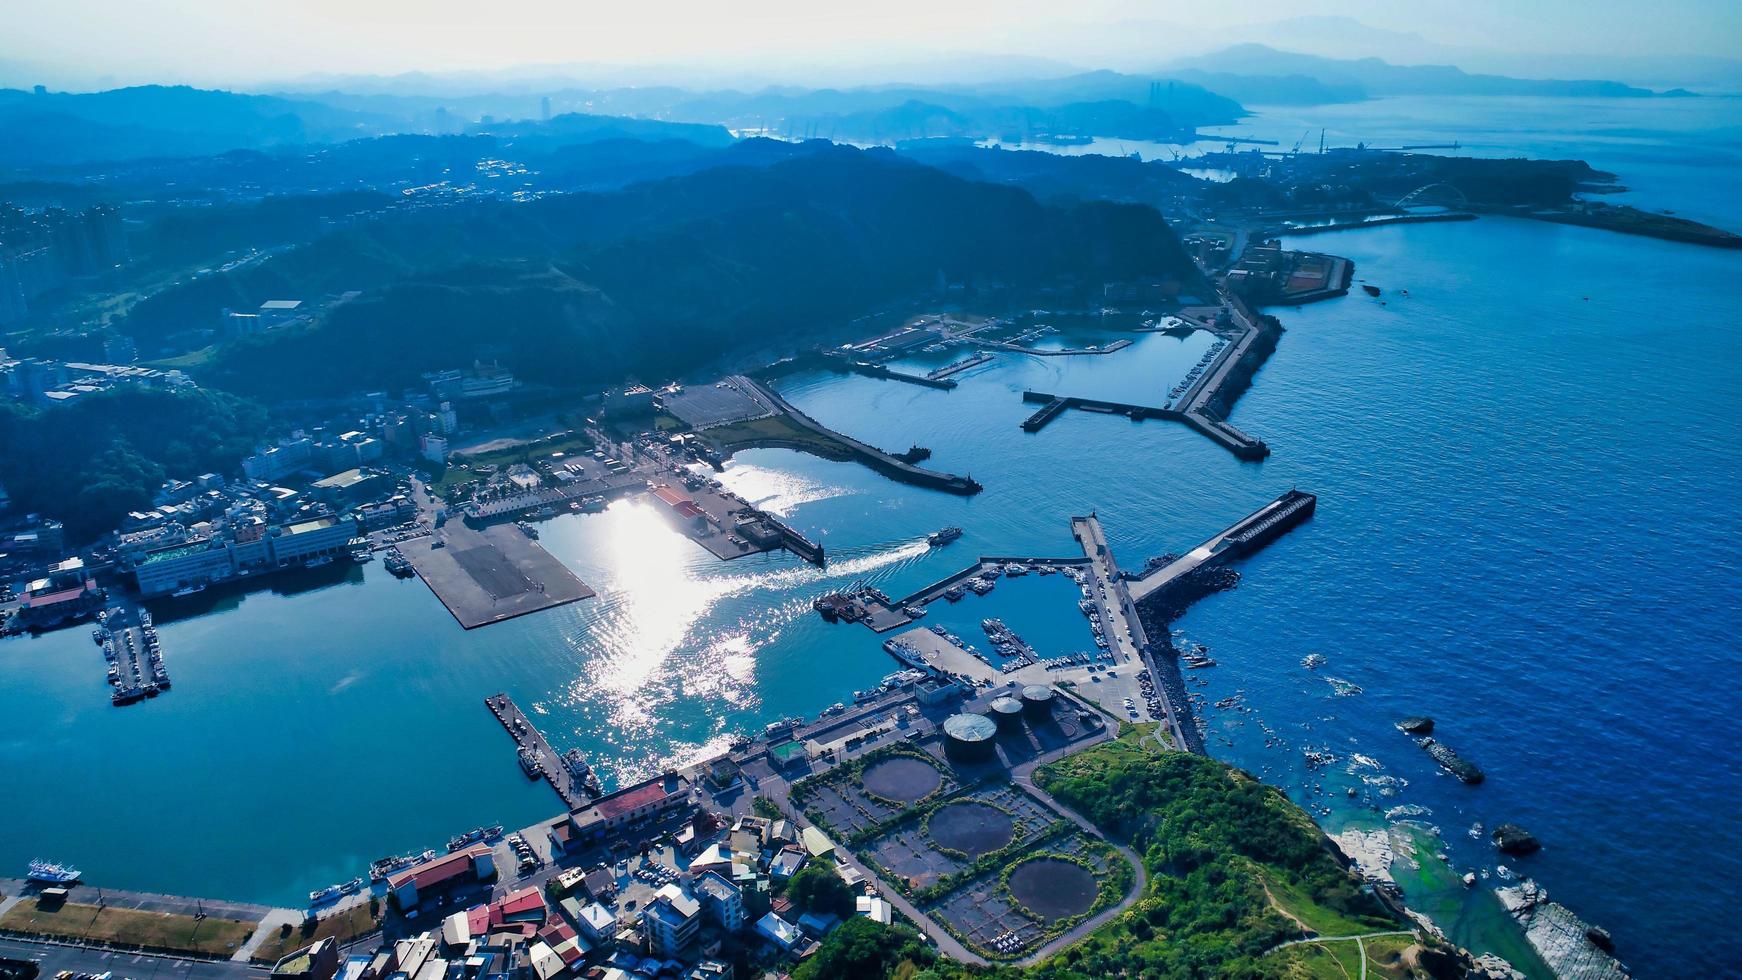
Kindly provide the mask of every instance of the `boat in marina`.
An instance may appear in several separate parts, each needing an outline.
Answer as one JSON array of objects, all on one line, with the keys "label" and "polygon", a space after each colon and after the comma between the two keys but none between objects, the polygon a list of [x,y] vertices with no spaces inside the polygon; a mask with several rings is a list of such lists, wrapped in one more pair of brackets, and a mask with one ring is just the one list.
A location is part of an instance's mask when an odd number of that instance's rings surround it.
[{"label": "boat in marina", "polygon": [[28,868],[27,881],[53,885],[63,885],[77,882],[81,876],[81,872],[73,866],[38,859],[30,862]]},{"label": "boat in marina", "polygon": [[492,840],[501,836],[503,832],[503,825],[494,825],[485,827],[480,827],[461,835],[457,835],[449,840],[447,848],[450,853],[460,850],[472,844]]},{"label": "boat in marina", "polygon": [[309,893],[309,904],[316,907],[337,901],[343,893],[339,885],[332,885]]},{"label": "boat in marina", "polygon": [[542,775],[542,768],[535,752],[530,747],[522,746],[518,752],[518,759],[521,767],[529,778],[536,779]]}]

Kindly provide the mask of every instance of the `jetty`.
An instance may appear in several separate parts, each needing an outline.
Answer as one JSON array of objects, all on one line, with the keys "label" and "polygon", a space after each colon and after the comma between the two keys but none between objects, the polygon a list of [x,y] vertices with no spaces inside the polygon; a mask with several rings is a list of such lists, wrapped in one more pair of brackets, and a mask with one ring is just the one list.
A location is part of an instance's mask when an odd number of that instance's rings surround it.
[{"label": "jetty", "polygon": [[584,804],[592,798],[585,785],[577,781],[570,769],[544,736],[512,699],[505,693],[499,692],[485,699],[486,705],[516,743],[517,756],[524,752],[532,767],[529,777],[545,779],[552,787],[568,809],[572,810]]},{"label": "jetty", "polygon": [[[747,383],[780,411],[791,424],[827,441],[840,449],[843,458],[857,461],[879,473],[897,481],[965,496],[980,493],[985,488],[970,476],[957,475],[920,467],[887,452],[828,428],[798,410],[766,384],[747,379]],[[802,447],[815,453],[813,447]]]},{"label": "jetty", "polygon": [[1313,514],[1316,508],[1316,495],[1291,489],[1268,504],[1210,538],[1177,559],[1154,567],[1131,579],[1128,586],[1133,601],[1141,603],[1158,597],[1190,581],[1195,574],[1253,553]]}]

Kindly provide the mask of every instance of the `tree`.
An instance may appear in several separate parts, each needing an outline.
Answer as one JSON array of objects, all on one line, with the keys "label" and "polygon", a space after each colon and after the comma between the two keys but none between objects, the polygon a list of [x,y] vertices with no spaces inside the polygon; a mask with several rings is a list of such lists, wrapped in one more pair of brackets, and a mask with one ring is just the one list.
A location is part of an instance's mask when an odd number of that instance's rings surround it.
[{"label": "tree", "polygon": [[818,860],[810,863],[793,876],[787,886],[786,895],[800,911],[836,915],[844,918],[854,914],[854,894],[829,863]]},{"label": "tree", "polygon": [[831,932],[816,953],[800,965],[793,973],[794,980],[866,980],[890,976],[904,963],[927,965],[935,959],[935,953],[923,944],[918,933],[905,926],[884,926],[865,917],[854,916]]}]

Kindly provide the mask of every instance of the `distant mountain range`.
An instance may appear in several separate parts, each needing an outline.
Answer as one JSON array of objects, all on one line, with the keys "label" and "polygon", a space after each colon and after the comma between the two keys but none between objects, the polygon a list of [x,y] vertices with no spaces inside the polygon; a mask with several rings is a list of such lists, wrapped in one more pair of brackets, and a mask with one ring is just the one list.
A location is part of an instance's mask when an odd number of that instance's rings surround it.
[{"label": "distant mountain range", "polygon": [[1658,92],[1613,81],[1534,79],[1469,73],[1450,65],[1394,65],[1377,58],[1337,59],[1285,51],[1258,44],[1242,44],[1208,55],[1172,62],[1163,72],[1250,104],[1309,104],[1355,101],[1373,97],[1406,95],[1449,96],[1533,96],[1639,98],[1692,95],[1681,89]]}]

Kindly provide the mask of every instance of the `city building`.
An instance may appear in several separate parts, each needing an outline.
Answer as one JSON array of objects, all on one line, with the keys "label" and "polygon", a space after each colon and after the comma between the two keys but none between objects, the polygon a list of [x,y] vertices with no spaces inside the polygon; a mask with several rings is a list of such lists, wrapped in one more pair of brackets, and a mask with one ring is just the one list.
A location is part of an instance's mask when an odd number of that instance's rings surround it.
[{"label": "city building", "polygon": [[495,877],[493,850],[488,844],[478,844],[405,869],[391,876],[388,881],[388,892],[403,910],[414,908],[422,898],[442,889],[471,881],[486,881]]},{"label": "city building", "polygon": [[258,571],[269,571],[349,556],[349,541],[357,535],[357,522],[352,518],[318,517],[284,525],[268,526],[255,520],[225,525],[221,530],[168,547],[146,552],[133,563],[132,569],[140,594],[147,597],[196,590]]},{"label": "city building", "polygon": [[643,910],[642,923],[652,949],[657,955],[673,958],[679,957],[695,939],[702,921],[700,903],[673,883],[663,886]]},{"label": "city building", "polygon": [[675,773],[668,773],[654,779],[601,797],[587,805],[571,811],[569,818],[576,841],[587,841],[628,824],[660,817],[692,804],[690,781]]},{"label": "city building", "polygon": [[308,946],[290,953],[275,963],[270,974],[272,980],[333,980],[339,968],[338,942],[332,938],[323,938]]},{"label": "city building", "polygon": [[756,931],[783,951],[790,952],[802,941],[803,937],[798,928],[773,912],[770,912],[756,923]]},{"label": "city building", "polygon": [[716,871],[710,870],[700,875],[694,882],[694,891],[708,919],[727,932],[735,933],[745,926],[745,913],[740,888]]}]

